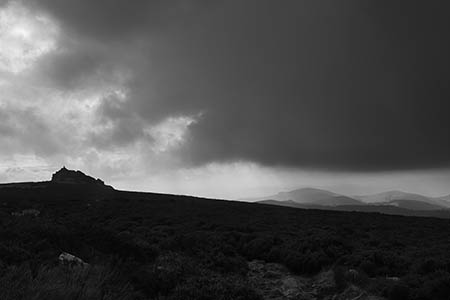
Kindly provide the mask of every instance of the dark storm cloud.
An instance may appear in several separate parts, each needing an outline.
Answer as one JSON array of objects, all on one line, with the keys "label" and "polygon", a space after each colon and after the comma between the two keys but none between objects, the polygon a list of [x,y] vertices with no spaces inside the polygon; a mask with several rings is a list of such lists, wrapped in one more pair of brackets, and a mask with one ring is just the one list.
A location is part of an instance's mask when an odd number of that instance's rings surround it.
[{"label": "dark storm cloud", "polygon": [[96,81],[96,75],[107,74],[108,68],[110,72],[112,67],[108,64],[109,56],[105,57],[105,53],[74,46],[65,51],[60,51],[47,56],[40,60],[36,68],[37,73],[44,74],[50,79],[50,84],[66,89],[75,89],[81,85],[96,84],[91,81]]},{"label": "dark storm cloud", "polygon": [[88,139],[88,143],[92,144],[101,149],[109,149],[112,147],[118,147],[134,143],[139,140],[145,139],[150,142],[154,139],[144,131],[144,129],[146,122],[140,118],[138,114],[129,110],[124,107],[125,103],[118,98],[117,95],[110,95],[105,98],[97,109],[98,121],[103,127],[103,129],[97,132],[93,132]]},{"label": "dark storm cloud", "polygon": [[[127,65],[134,74],[127,83],[128,99],[123,110],[137,115],[151,124],[170,116],[203,113],[199,121],[190,127],[191,137],[180,153],[186,161],[197,164],[215,161],[249,160],[268,165],[353,170],[382,170],[448,166],[450,162],[449,74],[450,66],[449,58],[450,44],[447,31],[450,27],[446,2],[354,1],[218,1],[206,6],[201,2],[133,1],[39,1],[34,2],[59,20],[67,33],[86,43],[99,42],[104,46],[103,55],[112,63]],[[72,67],[59,64],[61,73],[71,72]],[[77,73],[90,72],[93,64],[87,64]],[[130,52],[135,59],[121,61]],[[111,120],[122,126],[118,117],[110,116]],[[118,53],[111,57],[109,49]]]},{"label": "dark storm cloud", "polygon": [[145,34],[145,30],[149,29],[148,25],[157,24],[160,18],[168,14],[173,5],[166,5],[163,0],[136,0],[131,3],[127,1],[117,0],[79,0],[75,1],[71,0],[63,0],[59,1],[47,0],[30,1],[31,4],[37,5],[60,19],[61,23],[67,30],[75,32],[85,36],[96,38],[110,39],[123,38],[138,32]]},{"label": "dark storm cloud", "polygon": [[209,6],[204,0],[183,1],[177,0],[171,2],[159,0],[136,0],[131,4],[126,1],[116,0],[82,0],[78,1],[68,0],[55,1],[47,0],[21,0],[34,10],[48,14],[56,19],[63,32],[61,36],[60,46],[57,51],[39,61],[37,71],[44,74],[52,80],[54,85],[63,88],[72,89],[77,85],[96,84],[100,81],[111,81],[109,77],[129,65],[140,68],[144,65],[148,65],[149,44],[152,38],[174,24],[179,25],[187,18],[192,18],[193,13],[200,13]]}]

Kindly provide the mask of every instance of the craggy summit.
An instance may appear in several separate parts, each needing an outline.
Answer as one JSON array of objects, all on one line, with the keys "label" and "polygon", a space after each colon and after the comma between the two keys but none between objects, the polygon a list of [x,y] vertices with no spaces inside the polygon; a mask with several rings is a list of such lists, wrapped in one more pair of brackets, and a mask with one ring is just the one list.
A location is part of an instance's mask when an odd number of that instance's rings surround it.
[{"label": "craggy summit", "polygon": [[55,183],[74,184],[95,184],[104,185],[104,182],[100,179],[96,179],[90,176],[89,176],[78,170],[76,171],[67,169],[65,166],[51,176],[52,177],[51,182]]}]

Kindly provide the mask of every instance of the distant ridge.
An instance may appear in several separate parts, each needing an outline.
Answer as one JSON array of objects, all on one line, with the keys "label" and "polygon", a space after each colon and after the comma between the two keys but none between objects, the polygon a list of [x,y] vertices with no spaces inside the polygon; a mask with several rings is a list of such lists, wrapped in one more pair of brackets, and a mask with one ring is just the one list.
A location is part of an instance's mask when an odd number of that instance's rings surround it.
[{"label": "distant ridge", "polygon": [[366,203],[375,203],[388,202],[396,200],[411,200],[418,201],[429,202],[429,198],[425,196],[418,194],[410,193],[397,190],[391,190],[393,191],[388,191],[380,193],[368,195],[358,196],[353,196],[353,197],[362,201]]},{"label": "distant ridge", "polygon": [[314,188],[304,188],[286,192],[281,192],[277,194],[265,197],[258,198],[253,200],[261,201],[266,200],[287,201],[291,201],[298,204],[306,204],[326,206],[353,205],[360,205],[364,204],[362,201],[346,196],[328,191]]},{"label": "distant ridge", "polygon": [[321,210],[340,211],[355,212],[378,213],[390,215],[412,216],[425,217],[445,218],[450,219],[450,210],[440,209],[430,210],[432,209],[421,209],[421,210],[406,208],[398,206],[385,204],[384,205],[380,204],[368,205],[370,204],[356,205],[350,205],[328,206],[309,204],[304,204],[298,203],[291,201],[264,200],[256,202],[258,204],[280,206],[303,209],[312,209]]},{"label": "distant ridge", "polygon": [[[450,208],[450,201],[444,197],[439,198],[427,197],[419,194],[411,193],[395,190],[389,191],[370,195],[358,196],[352,196],[355,198],[364,202],[368,204],[375,204],[379,203],[386,204],[391,203],[397,205],[399,200],[402,200],[404,205],[405,204],[404,200],[426,203],[431,207],[432,206],[444,208]],[[412,202],[411,205],[415,205]]]},{"label": "distant ridge", "polygon": [[319,209],[349,211],[376,212],[387,214],[426,216],[444,217],[446,218],[450,217],[450,196],[436,197],[427,197],[419,194],[415,194],[396,190],[370,195],[356,196],[348,196],[324,190],[312,188],[303,188],[287,192],[282,192],[270,196],[253,199],[249,199],[262,204],[266,204],[307,209]]},{"label": "distant ridge", "polygon": [[444,200],[445,201],[449,201],[450,203],[450,195],[445,196],[436,198],[437,199]]}]

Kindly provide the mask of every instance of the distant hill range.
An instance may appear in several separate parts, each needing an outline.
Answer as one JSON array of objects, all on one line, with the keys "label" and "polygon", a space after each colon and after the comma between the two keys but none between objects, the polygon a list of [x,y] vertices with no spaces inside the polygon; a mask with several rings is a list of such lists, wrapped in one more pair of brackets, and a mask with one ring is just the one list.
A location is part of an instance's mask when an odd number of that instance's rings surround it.
[{"label": "distant hill range", "polygon": [[370,195],[354,196],[344,195],[324,190],[312,188],[304,188],[286,192],[281,192],[274,195],[246,200],[255,201],[259,203],[308,209],[319,209],[349,211],[374,212],[413,216],[450,217],[450,195],[441,197],[427,197],[422,195],[398,191],[391,191]]},{"label": "distant hill range", "polygon": [[[283,192],[270,196],[252,199],[247,199],[255,203],[305,209],[314,209],[340,211],[350,211],[380,213],[398,215],[431,217],[450,218],[450,195],[436,198],[397,191],[391,191],[372,195],[354,196],[344,195],[324,190],[312,188],[304,188],[288,192]],[[20,208],[35,208],[36,200],[43,201],[55,204],[63,200],[78,200],[69,203],[73,205],[79,205],[80,201],[99,201],[103,199],[120,198],[128,199],[133,198],[145,199],[150,195],[160,198],[172,197],[174,195],[120,191],[116,190],[99,179],[87,175],[80,171],[69,170],[64,167],[52,175],[51,181],[11,183],[0,184],[0,199],[5,199],[9,203],[19,200],[28,205]],[[186,197],[190,199],[196,197]]]},{"label": "distant hill range", "polygon": [[309,188],[302,188],[304,189],[299,189],[288,192],[281,192],[275,195],[254,199],[258,201],[266,200],[287,201],[291,201],[298,204],[309,204],[325,206],[353,205],[360,205],[365,204],[360,200],[356,199],[346,196],[328,191],[319,189]]}]

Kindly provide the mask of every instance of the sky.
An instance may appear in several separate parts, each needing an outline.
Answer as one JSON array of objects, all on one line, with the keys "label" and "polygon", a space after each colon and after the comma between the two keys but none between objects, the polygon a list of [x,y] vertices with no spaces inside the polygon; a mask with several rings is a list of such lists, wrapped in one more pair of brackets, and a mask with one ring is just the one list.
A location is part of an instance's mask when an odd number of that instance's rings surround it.
[{"label": "sky", "polygon": [[0,0],[0,182],[46,180],[62,166],[83,171],[121,189],[162,192],[232,199],[261,196],[302,187],[317,187],[348,194],[364,194],[396,189],[436,196],[450,194],[450,39],[447,1],[349,1],[193,0],[133,0]]}]

